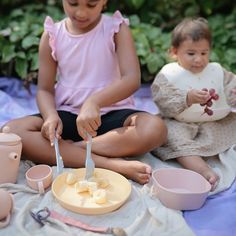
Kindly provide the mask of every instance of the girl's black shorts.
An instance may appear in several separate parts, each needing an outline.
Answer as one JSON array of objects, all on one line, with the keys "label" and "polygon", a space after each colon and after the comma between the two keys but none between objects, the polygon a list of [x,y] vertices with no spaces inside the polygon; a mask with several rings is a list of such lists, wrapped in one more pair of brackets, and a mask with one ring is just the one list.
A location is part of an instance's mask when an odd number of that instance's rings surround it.
[{"label": "girl's black shorts", "polygon": [[[139,110],[129,109],[120,109],[122,110],[117,110],[111,111],[101,116],[101,125],[98,129],[97,131],[97,135],[100,135],[117,128],[123,127],[125,121],[130,115],[139,112],[143,112]],[[61,135],[63,139],[67,140],[67,139],[75,141],[81,141],[82,139],[78,133],[77,129],[76,122],[77,115],[67,111],[58,111],[59,117],[61,118],[63,125],[63,130],[62,135]],[[32,116],[37,116],[42,117],[40,114],[36,114]]]}]

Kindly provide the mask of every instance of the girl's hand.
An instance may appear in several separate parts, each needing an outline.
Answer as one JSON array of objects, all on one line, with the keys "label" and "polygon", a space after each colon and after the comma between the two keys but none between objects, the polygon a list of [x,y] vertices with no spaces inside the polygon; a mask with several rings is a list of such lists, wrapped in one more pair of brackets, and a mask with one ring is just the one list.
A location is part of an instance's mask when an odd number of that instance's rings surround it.
[{"label": "girl's hand", "polygon": [[207,102],[211,97],[208,91],[192,89],[193,90],[190,90],[187,94],[187,102],[188,106],[191,106],[193,104],[203,104]]},{"label": "girl's hand", "polygon": [[81,109],[80,112],[77,117],[76,121],[77,125],[77,129],[80,136],[85,140],[87,140],[87,133],[88,133],[93,137],[95,137],[97,134],[97,130],[98,128],[101,124],[100,109],[98,105],[94,102],[92,101],[86,100]]},{"label": "girl's hand", "polygon": [[63,127],[62,121],[61,120],[58,115],[52,115],[48,117],[44,122],[41,129],[42,136],[49,140],[52,147],[54,144],[54,140],[55,136],[59,139],[61,139],[61,135]]}]

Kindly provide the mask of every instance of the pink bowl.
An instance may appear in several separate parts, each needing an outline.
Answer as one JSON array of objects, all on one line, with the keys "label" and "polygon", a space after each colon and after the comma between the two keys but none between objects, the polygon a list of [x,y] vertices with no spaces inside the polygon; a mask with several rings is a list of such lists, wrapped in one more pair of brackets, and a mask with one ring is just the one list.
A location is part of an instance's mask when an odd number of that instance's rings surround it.
[{"label": "pink bowl", "polygon": [[153,171],[152,176],[154,184],[154,190],[157,196],[162,203],[166,207],[178,210],[192,210],[200,208],[204,203],[206,199],[211,188],[210,184],[204,177],[197,173],[193,171],[185,169],[175,168],[164,168],[162,169],[157,169]]}]

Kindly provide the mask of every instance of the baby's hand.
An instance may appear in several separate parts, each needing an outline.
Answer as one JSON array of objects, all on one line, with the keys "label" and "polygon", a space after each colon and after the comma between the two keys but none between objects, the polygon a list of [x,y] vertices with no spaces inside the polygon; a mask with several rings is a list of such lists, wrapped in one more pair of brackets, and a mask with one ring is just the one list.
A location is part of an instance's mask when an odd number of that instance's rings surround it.
[{"label": "baby's hand", "polygon": [[187,102],[188,106],[191,106],[193,104],[205,104],[211,97],[207,89],[200,90],[194,89],[190,90],[187,94]]},{"label": "baby's hand", "polygon": [[55,136],[59,139],[62,137],[60,136],[62,132],[63,126],[62,122],[58,115],[52,115],[45,119],[45,120],[42,126],[41,131],[41,132],[43,136],[44,137],[50,141],[51,146],[53,145]]},{"label": "baby's hand", "polygon": [[97,130],[100,125],[101,125],[100,110],[100,109],[96,103],[91,101],[87,100],[83,105],[78,115],[76,120],[77,128],[79,135],[85,140],[87,140],[87,133],[88,133],[93,137],[95,137],[97,134]]},{"label": "baby's hand", "polygon": [[236,96],[236,88],[235,88],[231,90],[231,93]]},{"label": "baby's hand", "polygon": [[231,90],[231,94],[233,94],[231,102],[231,103],[234,107],[236,104],[236,88]]}]

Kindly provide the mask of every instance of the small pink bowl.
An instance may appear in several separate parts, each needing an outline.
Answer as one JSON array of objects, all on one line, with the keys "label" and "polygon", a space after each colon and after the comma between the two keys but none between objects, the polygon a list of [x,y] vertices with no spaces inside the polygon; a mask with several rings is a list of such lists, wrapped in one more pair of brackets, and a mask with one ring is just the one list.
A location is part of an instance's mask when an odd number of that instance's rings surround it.
[{"label": "small pink bowl", "polygon": [[177,168],[164,168],[162,169],[157,169],[153,171],[152,176],[154,184],[154,190],[157,196],[162,203],[166,207],[178,210],[194,210],[200,208],[204,203],[206,199],[211,188],[210,184],[204,177],[197,173],[193,171],[185,169]]}]

